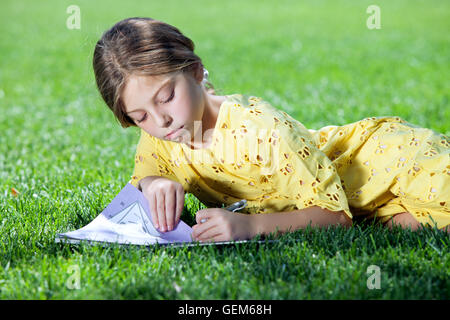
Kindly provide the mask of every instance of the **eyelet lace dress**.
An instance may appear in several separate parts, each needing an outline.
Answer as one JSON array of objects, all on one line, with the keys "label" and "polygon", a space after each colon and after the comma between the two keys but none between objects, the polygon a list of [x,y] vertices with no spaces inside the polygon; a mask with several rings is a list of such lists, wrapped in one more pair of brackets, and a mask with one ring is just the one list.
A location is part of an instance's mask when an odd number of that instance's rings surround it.
[{"label": "eyelet lace dress", "polygon": [[385,222],[394,215],[403,212],[409,212],[421,223],[442,228],[450,223],[449,199],[450,195],[450,145],[449,138],[432,130],[413,125],[398,117],[372,117],[342,126],[329,126],[316,130],[308,129],[300,122],[258,97],[241,94],[232,94],[222,103],[209,147],[204,149],[192,149],[186,144],[158,139],[141,130],[141,135],[136,150],[134,171],[130,183],[137,187],[138,181],[146,176],[155,175],[163,176],[181,183],[185,191],[193,194],[208,207],[219,207],[247,198],[248,206],[242,211],[248,213],[264,213],[290,211],[317,205],[334,212],[343,211],[351,218],[355,216],[373,217]]}]

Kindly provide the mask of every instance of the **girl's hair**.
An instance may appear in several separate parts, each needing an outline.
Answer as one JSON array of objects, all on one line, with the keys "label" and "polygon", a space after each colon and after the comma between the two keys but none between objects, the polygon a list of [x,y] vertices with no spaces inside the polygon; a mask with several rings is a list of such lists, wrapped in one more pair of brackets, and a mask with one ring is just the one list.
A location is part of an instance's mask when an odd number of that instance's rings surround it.
[{"label": "girl's hair", "polygon": [[[150,18],[133,17],[118,22],[110,29],[105,31],[95,47],[93,55],[93,66],[97,87],[103,99],[119,121],[122,127],[125,128],[136,125],[132,119],[126,114],[122,97],[122,92],[127,80],[130,75],[156,76],[174,74],[180,72],[190,72],[199,64],[203,66],[201,59],[194,52],[194,44],[192,40],[185,36],[175,27],[160,21]],[[204,79],[205,88],[210,94],[215,94],[214,86],[208,81]]]}]

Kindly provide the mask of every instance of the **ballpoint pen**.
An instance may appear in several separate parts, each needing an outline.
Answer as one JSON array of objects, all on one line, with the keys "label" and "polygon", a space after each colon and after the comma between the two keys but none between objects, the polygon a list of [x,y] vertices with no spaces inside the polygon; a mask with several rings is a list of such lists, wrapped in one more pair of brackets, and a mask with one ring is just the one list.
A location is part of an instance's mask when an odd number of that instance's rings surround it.
[{"label": "ballpoint pen", "polygon": [[[243,199],[228,206],[222,209],[233,212],[235,212],[242,209],[246,207],[247,203],[247,200],[245,199]],[[206,222],[208,218],[205,218],[201,219],[200,223],[202,223]]]}]

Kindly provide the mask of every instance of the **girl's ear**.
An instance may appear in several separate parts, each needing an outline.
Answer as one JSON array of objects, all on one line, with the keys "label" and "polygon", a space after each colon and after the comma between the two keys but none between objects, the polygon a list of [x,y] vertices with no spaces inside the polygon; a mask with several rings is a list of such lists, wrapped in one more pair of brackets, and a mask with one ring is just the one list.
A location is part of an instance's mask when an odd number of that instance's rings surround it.
[{"label": "girl's ear", "polygon": [[200,62],[193,64],[190,69],[191,73],[191,74],[196,81],[200,84],[203,80],[204,71],[203,70],[203,64]]}]

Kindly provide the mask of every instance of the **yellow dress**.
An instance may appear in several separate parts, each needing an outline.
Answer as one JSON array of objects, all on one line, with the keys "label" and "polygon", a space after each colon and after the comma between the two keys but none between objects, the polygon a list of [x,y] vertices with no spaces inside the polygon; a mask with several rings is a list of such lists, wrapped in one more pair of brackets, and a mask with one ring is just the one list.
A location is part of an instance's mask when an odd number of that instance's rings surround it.
[{"label": "yellow dress", "polygon": [[450,189],[449,139],[431,130],[416,127],[397,117],[370,118],[342,126],[328,126],[318,130],[309,130],[301,123],[258,97],[240,94],[232,94],[222,103],[212,137],[212,144],[207,149],[191,149],[188,145],[159,139],[151,136],[142,130],[135,157],[135,167],[130,183],[137,187],[138,181],[146,176],[154,175],[163,176],[181,183],[185,191],[193,194],[208,207],[219,207],[247,198],[248,206],[241,212],[252,213],[265,213],[291,211],[313,206],[318,206],[333,211],[343,211],[351,218],[358,215],[381,217],[383,222],[396,213],[409,211],[422,223],[430,222],[430,216],[436,221],[438,229],[450,223],[449,197]]}]

